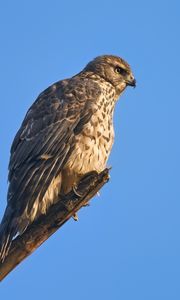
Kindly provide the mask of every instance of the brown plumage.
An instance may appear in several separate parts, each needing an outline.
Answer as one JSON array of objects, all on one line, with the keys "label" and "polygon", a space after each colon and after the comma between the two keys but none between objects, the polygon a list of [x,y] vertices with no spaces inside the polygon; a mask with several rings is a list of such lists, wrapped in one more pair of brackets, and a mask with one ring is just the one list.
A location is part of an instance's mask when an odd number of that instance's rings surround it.
[{"label": "brown plumage", "polygon": [[57,82],[41,93],[28,111],[22,124],[14,139],[11,149],[11,154],[9,166],[9,180],[8,201],[4,216],[1,223],[0,230],[0,259],[3,260],[7,254],[13,238],[17,233],[21,234],[27,227],[30,224],[42,214],[46,213],[50,205],[60,199],[60,195],[66,193],[74,187],[83,174],[95,170],[99,172],[105,168],[108,157],[110,153],[114,138],[113,123],[113,116],[114,106],[120,95],[128,85],[135,86],[135,80],[129,65],[121,58],[114,56],[104,55],[96,58],[87,65],[82,72],[69,79]]}]

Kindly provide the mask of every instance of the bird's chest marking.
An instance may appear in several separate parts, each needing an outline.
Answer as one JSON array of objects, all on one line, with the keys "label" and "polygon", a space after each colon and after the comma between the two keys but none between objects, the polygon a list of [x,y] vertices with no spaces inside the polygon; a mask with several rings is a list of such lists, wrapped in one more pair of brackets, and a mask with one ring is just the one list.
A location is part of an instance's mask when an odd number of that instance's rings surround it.
[{"label": "bird's chest marking", "polygon": [[112,147],[114,139],[114,132],[112,120],[114,104],[113,101],[106,102],[103,96],[97,104],[97,109],[96,113],[92,116],[91,120],[85,125],[81,133],[76,136],[75,148],[72,153],[68,163],[68,169],[71,169],[74,173],[83,174],[93,170],[97,170],[99,172],[104,169]]}]

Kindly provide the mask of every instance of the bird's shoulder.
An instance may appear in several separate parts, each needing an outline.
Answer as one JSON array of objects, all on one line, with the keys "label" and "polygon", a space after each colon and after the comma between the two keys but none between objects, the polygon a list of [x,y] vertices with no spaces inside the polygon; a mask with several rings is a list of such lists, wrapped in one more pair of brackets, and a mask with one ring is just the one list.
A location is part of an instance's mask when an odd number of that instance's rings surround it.
[{"label": "bird's shoulder", "polygon": [[23,122],[22,126],[27,124],[31,119],[36,120],[40,119],[42,124],[43,120],[50,115],[56,114],[56,117],[62,117],[64,111],[69,110],[68,115],[75,109],[79,109],[84,106],[88,107],[87,102],[91,104],[95,103],[97,98],[101,95],[101,88],[97,81],[92,78],[85,77],[79,74],[71,78],[59,81],[51,85],[40,94],[35,101],[28,110]]},{"label": "bird's shoulder", "polygon": [[79,75],[77,76],[54,83],[40,94],[27,112],[22,124],[15,137],[11,147],[11,157],[10,164],[14,160],[14,156],[18,153],[17,149],[24,147],[30,143],[35,143],[35,141],[44,139],[47,135],[47,138],[53,134],[53,130],[61,129],[62,135],[70,128],[76,133],[80,132],[85,123],[89,120],[96,109],[96,99],[101,95],[101,90],[96,81]]}]

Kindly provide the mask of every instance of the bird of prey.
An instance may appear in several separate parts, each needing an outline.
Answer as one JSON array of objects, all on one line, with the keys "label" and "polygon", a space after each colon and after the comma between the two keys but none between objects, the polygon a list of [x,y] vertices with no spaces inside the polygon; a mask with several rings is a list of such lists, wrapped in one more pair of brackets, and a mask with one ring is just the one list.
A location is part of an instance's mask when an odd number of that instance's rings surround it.
[{"label": "bird of prey", "polygon": [[7,200],[7,206],[0,227],[0,259],[2,262],[7,255],[13,238],[18,234],[22,234],[31,223],[41,215],[46,213],[51,205],[57,201],[60,201],[62,195],[66,194],[75,187],[82,176],[87,173],[93,171],[101,172],[105,168],[107,160],[111,150],[114,138],[113,119],[114,108],[117,100],[127,86],[135,86],[136,82],[131,70],[129,64],[119,57],[111,55],[104,55],[97,57],[88,63],[84,69],[79,73],[71,78],[56,82],[40,94],[28,111],[23,121],[21,126],[14,139],[11,149],[11,153],[9,165],[9,184]]}]

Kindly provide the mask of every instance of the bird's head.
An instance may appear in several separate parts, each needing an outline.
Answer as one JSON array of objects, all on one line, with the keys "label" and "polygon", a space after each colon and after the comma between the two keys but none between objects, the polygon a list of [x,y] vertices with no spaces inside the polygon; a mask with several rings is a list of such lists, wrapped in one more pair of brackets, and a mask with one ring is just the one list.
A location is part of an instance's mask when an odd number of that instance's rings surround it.
[{"label": "bird's head", "polygon": [[123,90],[128,86],[132,86],[135,87],[136,85],[136,81],[130,67],[128,63],[121,58],[116,56],[108,55],[102,55],[104,56],[99,56],[95,58],[95,59],[88,63],[84,70],[85,71],[93,72],[94,73],[98,75],[108,82],[110,82],[114,87],[116,89],[117,95],[120,95]]}]

